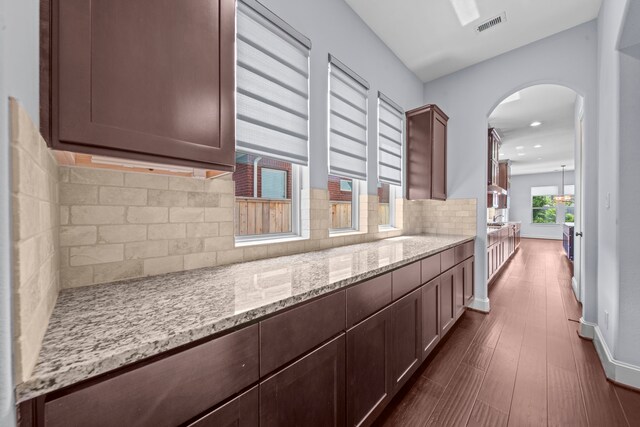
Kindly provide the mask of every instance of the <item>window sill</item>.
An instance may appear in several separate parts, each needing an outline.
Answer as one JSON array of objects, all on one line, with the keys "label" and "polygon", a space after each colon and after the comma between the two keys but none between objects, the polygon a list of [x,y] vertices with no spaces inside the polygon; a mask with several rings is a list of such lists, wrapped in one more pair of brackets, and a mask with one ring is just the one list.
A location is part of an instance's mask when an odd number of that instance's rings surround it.
[{"label": "window sill", "polygon": [[378,229],[379,232],[383,232],[400,230],[399,228],[394,226],[388,225],[380,225]]},{"label": "window sill", "polygon": [[367,234],[366,232],[357,230],[349,229],[345,230],[330,230],[329,233],[329,238],[336,237],[340,237],[358,235],[362,235]]},{"label": "window sill", "polygon": [[563,223],[530,223],[530,225],[535,226],[547,226],[545,227],[552,226],[556,226],[563,225]]},{"label": "window sill", "polygon": [[287,236],[277,237],[260,238],[252,239],[242,239],[238,240],[236,237],[235,243],[235,247],[237,248],[266,245],[282,243],[287,243],[308,240],[308,238],[303,236],[295,235],[285,235]]}]

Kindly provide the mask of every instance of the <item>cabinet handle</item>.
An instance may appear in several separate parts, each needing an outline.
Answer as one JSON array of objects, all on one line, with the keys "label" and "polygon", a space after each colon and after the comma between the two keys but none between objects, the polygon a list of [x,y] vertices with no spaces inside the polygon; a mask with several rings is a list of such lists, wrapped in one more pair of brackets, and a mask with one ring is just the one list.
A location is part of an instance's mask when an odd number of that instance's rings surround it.
[{"label": "cabinet handle", "polygon": [[577,237],[583,237],[583,232],[576,232],[575,235]]}]

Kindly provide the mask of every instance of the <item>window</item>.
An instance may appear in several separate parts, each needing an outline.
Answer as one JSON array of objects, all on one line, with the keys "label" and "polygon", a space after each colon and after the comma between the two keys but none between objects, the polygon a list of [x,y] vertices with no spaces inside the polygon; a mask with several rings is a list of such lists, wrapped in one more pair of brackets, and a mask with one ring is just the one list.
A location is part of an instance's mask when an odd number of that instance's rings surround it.
[{"label": "window", "polygon": [[[564,209],[565,210],[564,217],[564,222],[568,222],[571,223],[575,222],[575,201],[573,197],[572,199],[563,203]],[[564,194],[574,196],[575,194],[575,185],[565,185],[565,189]]]},{"label": "window", "polygon": [[[263,198],[276,199],[283,199],[287,198],[287,185],[288,169],[281,170],[271,169],[262,166],[261,173],[261,195]],[[289,164],[287,166],[290,171]]]},{"label": "window", "polygon": [[309,125],[309,60],[311,44],[309,40],[255,0],[243,0],[238,2],[236,44],[236,170],[233,175],[236,190],[235,233],[237,240],[253,240],[287,236],[299,234],[300,202],[300,169],[308,165]]},{"label": "window", "polygon": [[351,179],[330,175],[328,182],[328,187],[331,216],[331,230],[340,231],[357,229],[358,195],[357,197],[358,187],[353,185],[358,183]]},{"label": "window", "polygon": [[395,223],[395,187],[387,183],[378,183],[378,214],[379,226],[384,227],[393,227]]},{"label": "window", "polygon": [[378,177],[379,181],[378,188],[379,206],[378,211],[379,225],[383,227],[393,227],[395,223],[395,198],[396,188],[400,188],[402,181],[404,118],[403,109],[379,91],[378,96]]},{"label": "window", "polygon": [[235,207],[235,235],[246,238],[261,236],[286,235],[297,234],[298,230],[297,204],[299,199],[297,187],[299,166],[281,160],[237,152],[236,157],[236,170],[233,174],[236,198]]},{"label": "window", "polygon": [[358,230],[358,182],[367,180],[367,117],[368,83],[354,72],[334,57],[329,55],[329,174],[328,185],[331,214],[331,230]]},{"label": "window", "polygon": [[340,191],[347,192],[352,192],[353,190],[353,182],[352,180],[344,179],[340,179]]},{"label": "window", "polygon": [[[566,222],[574,222],[575,214],[575,204],[573,198],[565,202],[556,202],[554,197],[558,195],[558,187],[554,186],[546,186],[542,187],[531,187],[532,203],[532,223],[537,224],[560,224]],[[575,185],[565,185],[564,194],[573,196],[575,191]]]}]

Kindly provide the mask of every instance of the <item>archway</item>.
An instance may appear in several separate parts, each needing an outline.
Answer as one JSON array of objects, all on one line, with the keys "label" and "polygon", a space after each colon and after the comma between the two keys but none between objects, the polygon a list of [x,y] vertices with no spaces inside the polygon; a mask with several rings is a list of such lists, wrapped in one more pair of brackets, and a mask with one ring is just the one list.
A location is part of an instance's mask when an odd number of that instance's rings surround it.
[{"label": "archway", "polygon": [[[585,275],[583,258],[585,241],[581,238],[584,221],[582,204],[584,197],[583,172],[584,98],[576,90],[563,84],[544,82],[520,85],[517,90],[506,93],[493,104],[487,115],[487,126],[489,130],[485,151],[490,159],[486,164],[486,174],[489,185],[486,201],[487,211],[487,222],[518,222],[523,237],[563,240],[566,230],[565,249],[573,267],[572,287],[577,300],[581,301],[584,293],[582,279]],[[499,275],[500,265],[496,265],[493,251],[488,247],[487,275],[489,282]],[[499,159],[491,159],[492,153],[490,146],[495,145],[497,138],[502,138]],[[499,228],[487,226],[487,233],[494,232]],[[513,244],[509,239],[507,249]],[[500,181],[491,182],[497,180],[496,174],[500,176]],[[499,262],[507,259],[503,255]],[[518,185],[511,185],[514,180]]]}]

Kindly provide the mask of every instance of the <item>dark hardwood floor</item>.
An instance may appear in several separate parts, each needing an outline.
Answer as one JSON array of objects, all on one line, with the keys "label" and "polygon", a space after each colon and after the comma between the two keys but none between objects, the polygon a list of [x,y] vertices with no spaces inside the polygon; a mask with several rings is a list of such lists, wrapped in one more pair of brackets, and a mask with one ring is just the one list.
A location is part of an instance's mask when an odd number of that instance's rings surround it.
[{"label": "dark hardwood floor", "polygon": [[500,276],[490,288],[491,312],[487,315],[468,310],[452,331],[421,369],[394,399],[375,424],[382,426],[640,426],[640,394],[617,386],[607,381],[592,342],[579,339],[577,332],[581,309],[571,290],[571,272],[559,241],[523,239],[519,250]]}]

